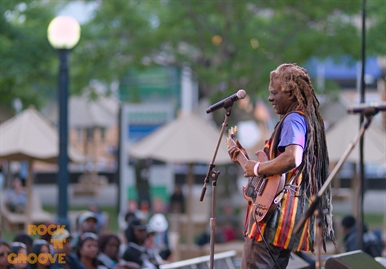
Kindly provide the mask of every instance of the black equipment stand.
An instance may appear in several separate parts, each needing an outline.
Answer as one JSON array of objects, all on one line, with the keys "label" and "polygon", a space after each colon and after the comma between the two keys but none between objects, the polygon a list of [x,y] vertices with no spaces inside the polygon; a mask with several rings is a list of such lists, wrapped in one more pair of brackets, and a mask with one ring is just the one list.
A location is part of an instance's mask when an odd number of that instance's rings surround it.
[{"label": "black equipment stand", "polygon": [[210,237],[210,269],[214,269],[214,248],[215,238],[216,220],[215,216],[216,204],[216,191],[217,179],[220,173],[219,171],[213,171],[215,161],[220,144],[224,134],[225,129],[228,125],[228,120],[231,114],[232,105],[231,107],[226,108],[226,112],[224,122],[223,122],[219,137],[211,163],[209,164],[208,171],[204,180],[204,183],[200,197],[200,201],[203,201],[204,196],[206,191],[206,187],[210,179],[212,179],[212,211],[210,221],[211,232]]},{"label": "black equipment stand", "polygon": [[323,212],[319,207],[319,203],[324,193],[344,162],[360,139],[364,134],[365,130],[369,127],[373,116],[378,113],[378,110],[371,109],[367,111],[365,110],[361,113],[365,115],[366,121],[362,123],[360,130],[356,137],[353,139],[344,153],[317,194],[314,195],[312,199],[313,201],[308,209],[304,214],[300,222],[296,225],[294,229],[294,233],[297,233],[304,224],[307,219],[311,217],[312,214],[315,214],[316,218],[317,227],[316,236],[316,241],[317,259],[315,265],[317,269],[321,268],[321,244],[323,240],[322,227],[322,222],[324,218],[324,214],[329,212]]}]

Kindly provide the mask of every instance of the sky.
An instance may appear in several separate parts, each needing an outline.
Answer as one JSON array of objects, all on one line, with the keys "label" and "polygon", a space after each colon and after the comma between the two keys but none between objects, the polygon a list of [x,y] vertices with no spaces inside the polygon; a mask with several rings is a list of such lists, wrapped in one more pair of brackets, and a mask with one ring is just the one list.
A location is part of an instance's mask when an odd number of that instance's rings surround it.
[{"label": "sky", "polygon": [[94,2],[86,2],[88,3],[81,1],[70,1],[65,7],[65,8],[60,11],[59,11],[58,15],[63,16],[70,16],[76,19],[80,25],[84,24],[85,23],[92,17],[93,13],[93,12],[99,5],[98,3]]}]

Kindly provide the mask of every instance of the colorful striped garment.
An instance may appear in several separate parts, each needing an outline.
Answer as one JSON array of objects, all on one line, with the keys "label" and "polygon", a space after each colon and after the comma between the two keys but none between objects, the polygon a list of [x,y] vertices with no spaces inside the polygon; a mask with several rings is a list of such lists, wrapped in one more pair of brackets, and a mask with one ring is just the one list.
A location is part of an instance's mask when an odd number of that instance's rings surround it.
[{"label": "colorful striped garment", "polygon": [[[308,197],[313,197],[309,189],[307,195],[303,194],[302,183],[303,177],[300,173],[291,185],[301,186],[286,192],[278,206],[270,216],[268,220],[264,220],[256,223],[254,219],[254,208],[251,203],[248,204],[247,213],[245,221],[245,226],[244,235],[252,239],[259,241],[263,240],[262,236],[264,235],[265,240],[272,245],[286,249],[290,249],[294,251],[306,251],[313,250],[314,226],[314,217],[307,219],[303,227],[299,230],[297,234],[293,234],[294,228],[308,208],[311,202]],[[277,125],[271,139],[267,141],[264,150],[268,155],[270,160],[276,157],[281,153],[276,150],[279,142],[280,132],[285,116]],[[288,184],[296,170],[296,168],[286,174],[286,184]],[[303,114],[300,110],[295,112]]]}]

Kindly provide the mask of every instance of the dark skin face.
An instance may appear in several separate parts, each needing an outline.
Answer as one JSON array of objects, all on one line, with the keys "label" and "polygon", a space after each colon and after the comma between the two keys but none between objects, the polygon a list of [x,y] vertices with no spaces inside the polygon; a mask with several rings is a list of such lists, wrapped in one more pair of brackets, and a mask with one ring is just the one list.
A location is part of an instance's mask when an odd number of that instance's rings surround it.
[{"label": "dark skin face", "polygon": [[110,238],[108,241],[104,250],[104,253],[111,258],[116,259],[118,258],[119,248],[119,241],[116,240],[116,238]]},{"label": "dark skin face", "polygon": [[268,99],[271,103],[274,110],[276,114],[280,115],[282,117],[291,111],[295,110],[298,103],[292,91],[288,92],[283,91],[281,84],[280,70],[276,69],[270,73],[270,81],[269,90],[270,94]]},{"label": "dark skin face", "polygon": [[0,245],[0,268],[7,268],[8,265],[9,267],[9,263],[7,258],[10,251],[10,248],[8,246],[4,245]]},{"label": "dark skin face", "polygon": [[[298,103],[293,91],[283,91],[281,76],[280,65],[278,68],[270,73],[270,81],[269,90],[270,94],[268,99],[271,103],[276,114],[280,115],[281,120],[288,112],[296,110]],[[261,163],[257,172],[262,175],[273,175],[282,174],[291,170],[300,165],[302,159],[303,149],[300,145],[288,145],[285,149],[285,151],[276,158],[272,160]],[[254,167],[257,161],[249,160],[243,168],[245,172],[244,177],[250,177],[255,176],[254,171]],[[239,149],[235,147],[230,149],[229,153],[233,161],[237,160],[237,156]]]}]

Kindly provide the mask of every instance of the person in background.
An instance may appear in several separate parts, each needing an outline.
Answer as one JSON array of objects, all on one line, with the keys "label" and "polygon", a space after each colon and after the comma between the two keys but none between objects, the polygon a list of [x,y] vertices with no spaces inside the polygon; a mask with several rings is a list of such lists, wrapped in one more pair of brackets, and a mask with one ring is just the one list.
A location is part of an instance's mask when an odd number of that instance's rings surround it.
[{"label": "person in background", "polygon": [[126,243],[126,238],[125,231],[126,231],[128,227],[128,223],[131,221],[132,217],[135,217],[139,219],[145,219],[145,217],[139,209],[137,200],[130,199],[132,200],[127,201],[126,207],[126,211],[121,212],[118,216],[118,221],[120,233],[122,236],[122,241]]},{"label": "person in background", "polygon": [[[40,255],[49,255],[51,254],[50,249],[50,244],[46,241],[42,239],[39,239],[34,241],[33,246],[32,244],[31,254],[35,254],[38,258],[39,256]],[[51,263],[49,258],[48,258],[45,263],[41,262],[41,259],[38,259],[38,261],[30,264],[28,268],[29,269],[51,269]]]},{"label": "person in background", "polygon": [[[357,250],[359,249],[357,246],[356,219],[351,215],[347,215],[342,219],[341,224],[343,229],[344,239],[344,247],[346,252]],[[382,255],[383,245],[382,241],[371,231],[368,230],[366,225],[364,223],[363,228],[363,251],[367,253],[373,257],[379,257]]]},{"label": "person in background", "polygon": [[23,269],[27,268],[28,264],[26,260],[24,260],[17,258],[22,256],[20,255],[25,255],[26,258],[27,254],[27,248],[25,244],[20,242],[12,242],[10,246],[11,246],[10,253],[8,254],[13,255],[15,255],[15,257],[10,259],[13,260],[11,267],[13,269]]},{"label": "person in background", "polygon": [[171,255],[172,254],[171,250],[169,246],[169,231],[168,226],[169,228],[168,222],[164,214],[160,213],[156,213],[150,218],[149,223],[149,228],[151,229],[152,233],[152,238],[153,244],[152,248],[158,253],[163,260],[167,260]]},{"label": "person in background", "polygon": [[[272,105],[274,111],[280,118],[270,138],[265,145],[264,151],[259,153],[268,161],[257,161],[249,159],[247,152],[238,141],[228,151],[232,161],[239,164],[238,155],[242,152],[248,160],[243,166],[245,178],[276,175],[285,186],[276,197],[277,206],[267,219],[256,221],[256,217],[261,215],[269,209],[260,209],[253,202],[248,202],[244,231],[245,239],[241,268],[245,269],[262,268],[286,268],[292,251],[310,251],[314,249],[315,233],[315,217],[308,218],[295,235],[294,229],[299,222],[310,205],[312,196],[318,192],[326,181],[328,174],[329,162],[324,123],[319,110],[319,103],[307,70],[293,63],[284,63],[270,73],[269,94],[268,100]],[[319,202],[319,209],[326,212],[321,223],[324,243],[326,239],[335,240],[332,217],[331,192],[329,185]]]},{"label": "person in background", "polygon": [[27,202],[27,196],[21,181],[18,177],[15,177],[12,182],[12,188],[7,190],[5,194],[5,204],[7,207],[11,212],[20,213],[25,213],[26,206]]},{"label": "person in background", "polygon": [[97,234],[97,230],[98,220],[96,215],[92,212],[88,211],[85,211],[81,213],[77,219],[77,229],[73,236],[72,243],[73,248],[75,248],[78,242],[80,236],[84,233],[92,233]]},{"label": "person in background", "polygon": [[81,235],[77,244],[76,250],[76,254],[78,258],[84,267],[88,269],[103,269],[101,268],[107,269],[102,263],[98,261],[97,257],[99,252],[98,243],[97,245],[98,240],[98,236],[96,234],[88,232],[86,232]]},{"label": "person in background", "polygon": [[[48,243],[51,243],[52,235],[52,233],[48,233],[48,232],[41,235],[40,234],[40,239],[47,241]],[[53,233],[55,233],[57,225],[59,225],[59,223],[52,222],[48,222],[43,224],[47,229],[50,225],[54,225],[55,227],[55,229],[52,229],[50,228]],[[49,244],[50,252],[50,253],[54,253],[54,249],[52,244]]]},{"label": "person in background", "polygon": [[177,184],[175,187],[173,194],[170,196],[169,207],[169,213],[176,213],[181,214],[185,213],[185,198],[182,189],[181,185]]},{"label": "person in background", "polygon": [[149,257],[146,251],[144,244],[147,237],[147,231],[148,227],[146,223],[142,220],[137,218],[133,218],[129,224],[127,230],[127,243],[128,241],[127,247],[122,257],[122,259],[126,261],[135,263],[139,265],[139,266],[143,268],[155,269],[158,267],[149,261]]},{"label": "person in background", "polygon": [[59,244],[54,247],[54,254],[64,254],[65,263],[61,263],[58,259],[52,264],[51,269],[86,269],[81,263],[76,255],[72,253],[72,244],[71,246],[72,237],[69,231],[68,230],[64,230],[64,232],[52,234],[52,240],[59,240],[56,242],[63,242],[62,248]]},{"label": "person in background", "polygon": [[32,248],[33,242],[34,241],[32,237],[24,231],[21,231],[15,236],[12,242],[20,242],[26,245],[27,253],[30,253]]},{"label": "person in background", "polygon": [[149,261],[153,264],[158,268],[160,265],[169,263],[169,261],[163,259],[159,253],[159,249],[156,247],[155,242],[155,231],[154,231],[149,227],[148,231],[147,232],[147,236],[145,240],[144,245]]},{"label": "person in background", "polygon": [[165,210],[166,212],[166,207],[162,198],[157,197],[152,200],[152,214],[150,218],[148,223],[151,230],[154,231],[154,247],[162,258],[163,260],[167,260],[171,255],[171,250],[169,244],[169,223],[166,217]]},{"label": "person in background", "polygon": [[219,215],[216,221],[217,228],[216,229],[216,242],[223,243],[232,241],[238,239],[238,235],[240,232],[240,236],[241,235],[239,227],[239,218],[235,211],[233,207],[230,203],[225,203],[224,205],[222,214]]},{"label": "person in background", "polygon": [[97,219],[97,233],[99,233],[104,227],[106,223],[105,216],[104,216],[102,211],[100,207],[94,202],[93,202],[89,204],[88,209],[89,211],[94,213]]},{"label": "person in background", "polygon": [[10,252],[10,246],[4,239],[3,241],[0,237],[0,269],[11,269],[10,264],[8,260],[8,256]]},{"label": "person in background", "polygon": [[140,268],[138,264],[127,262],[120,259],[119,252],[120,247],[121,243],[119,237],[114,233],[109,232],[105,232],[100,234],[98,240],[98,246],[100,251],[97,258],[99,262],[109,269],[138,269]]}]

